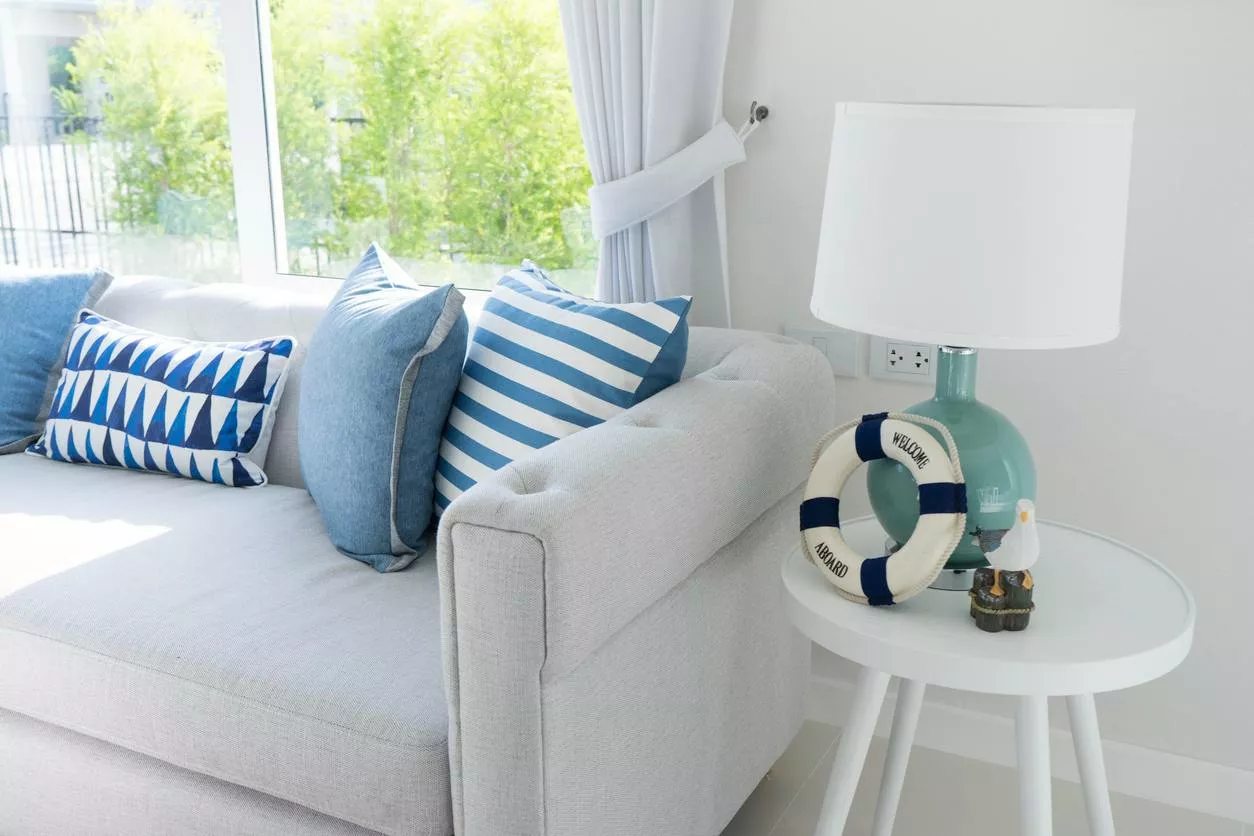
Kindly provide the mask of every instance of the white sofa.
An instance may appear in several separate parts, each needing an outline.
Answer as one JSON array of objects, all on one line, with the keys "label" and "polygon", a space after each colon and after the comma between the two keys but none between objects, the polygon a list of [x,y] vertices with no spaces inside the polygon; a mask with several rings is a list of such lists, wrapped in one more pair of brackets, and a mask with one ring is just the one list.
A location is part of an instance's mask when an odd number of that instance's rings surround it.
[{"label": "white sofa", "polygon": [[[808,645],[781,616],[778,563],[796,540],[797,490],[816,439],[834,423],[833,380],[825,360],[811,349],[768,335],[694,328],[685,380],[620,416],[518,461],[458,500],[443,517],[435,549],[406,571],[385,576],[334,551],[300,477],[296,438],[299,367],[286,390],[266,468],[276,484],[248,491],[120,470],[56,463],[21,454],[0,457],[0,834],[429,834],[433,836],[630,836],[718,833],[798,730],[808,672]],[[165,333],[220,341],[287,333],[307,342],[326,300],[274,290],[133,278],[117,281],[98,307],[108,316]]]}]

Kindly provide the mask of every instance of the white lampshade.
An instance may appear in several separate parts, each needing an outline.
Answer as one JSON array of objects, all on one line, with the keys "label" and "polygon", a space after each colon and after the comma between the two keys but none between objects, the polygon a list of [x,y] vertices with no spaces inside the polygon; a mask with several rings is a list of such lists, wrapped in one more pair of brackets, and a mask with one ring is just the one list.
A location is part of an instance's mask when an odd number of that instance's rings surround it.
[{"label": "white lampshade", "polygon": [[1108,342],[1118,334],[1134,112],[1130,111],[978,106],[845,103],[837,107],[811,310],[819,319],[852,330],[918,342],[971,347],[1058,348]]}]

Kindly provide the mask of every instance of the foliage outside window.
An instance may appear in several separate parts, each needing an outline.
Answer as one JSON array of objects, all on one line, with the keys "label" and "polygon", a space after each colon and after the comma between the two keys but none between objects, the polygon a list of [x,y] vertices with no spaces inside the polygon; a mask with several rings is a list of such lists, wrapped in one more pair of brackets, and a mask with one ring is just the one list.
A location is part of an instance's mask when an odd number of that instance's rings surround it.
[{"label": "foliage outside window", "polygon": [[225,219],[232,199],[232,172],[221,56],[217,48],[216,19],[205,13],[186,12],[170,2],[160,2],[141,10],[132,5],[106,5],[100,9],[98,23],[71,49],[72,61],[67,67],[68,83],[53,92],[67,116],[84,118],[94,109],[101,119],[101,134],[113,144],[117,183],[111,211],[119,222],[158,224],[170,195],[191,195],[214,208],[205,214]]},{"label": "foliage outside window", "polygon": [[[581,269],[589,291],[596,249],[587,231],[587,191],[590,181],[572,98],[556,2],[541,0],[270,0],[271,56],[287,247],[277,266],[295,273],[343,276],[370,240],[377,240],[403,261],[414,261],[421,281],[487,285],[496,274],[490,265],[512,265],[526,257],[554,269]],[[231,155],[219,17],[212,7],[157,0],[150,4],[104,3],[85,35],[73,46],[65,84],[54,91],[60,108],[73,118],[99,117],[99,133],[115,149],[117,182],[108,211],[120,222],[230,234],[234,223]]]}]

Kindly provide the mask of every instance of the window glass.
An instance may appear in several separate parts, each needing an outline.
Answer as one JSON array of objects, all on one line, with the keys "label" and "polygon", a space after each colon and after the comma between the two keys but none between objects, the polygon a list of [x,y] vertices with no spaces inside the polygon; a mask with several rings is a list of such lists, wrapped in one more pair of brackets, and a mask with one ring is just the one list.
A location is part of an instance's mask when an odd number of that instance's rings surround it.
[{"label": "window glass", "polygon": [[576,292],[591,293],[597,249],[590,233],[586,193],[591,184],[573,102],[556,0],[270,0],[272,66],[282,187],[280,269],[295,274],[344,277],[370,241],[378,241],[423,284],[453,281],[464,287],[490,287],[502,270],[528,257],[550,270],[555,279]]},{"label": "window glass", "polygon": [[58,0],[0,0],[0,264],[32,267],[102,266],[116,273],[157,273],[210,281],[237,280],[240,273],[234,214],[232,170],[219,16],[215,5],[156,0],[139,4],[116,1],[69,3]]}]

